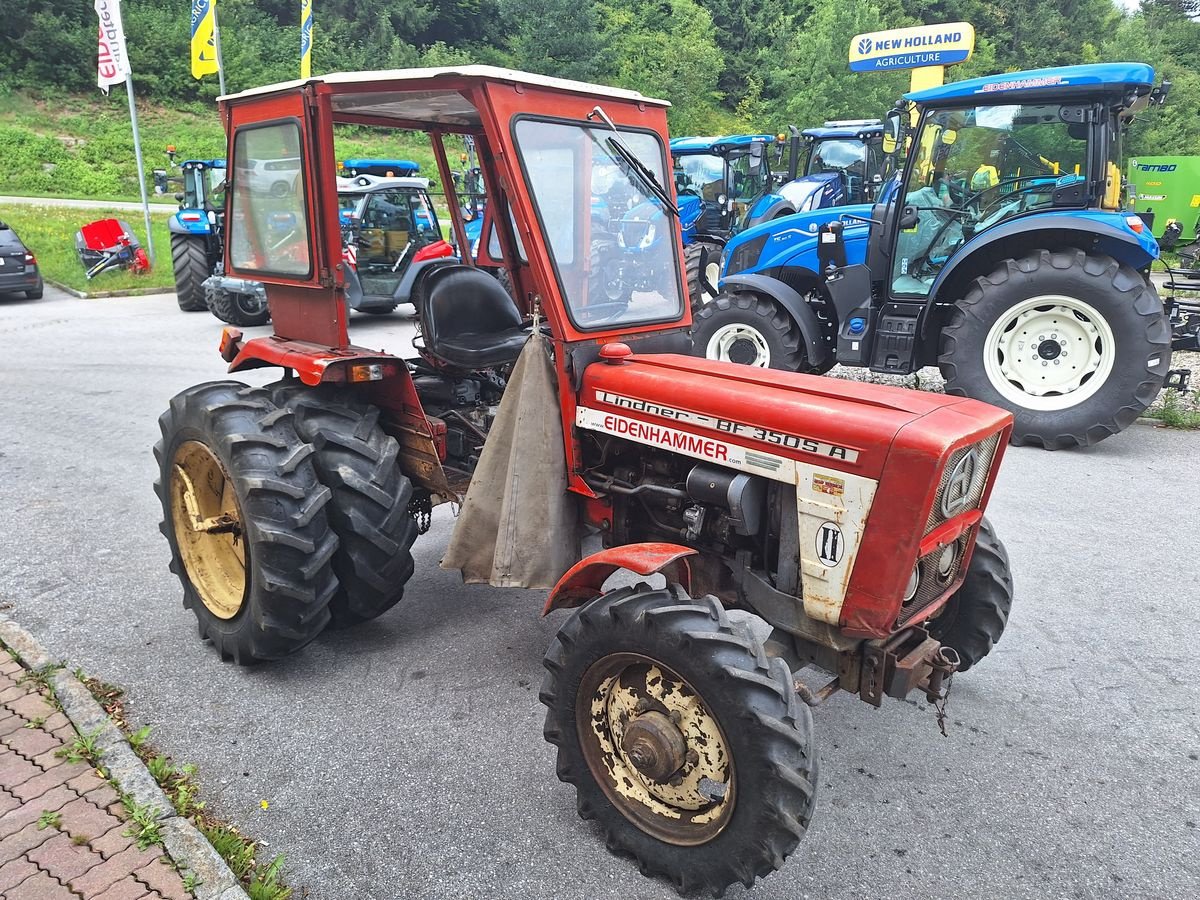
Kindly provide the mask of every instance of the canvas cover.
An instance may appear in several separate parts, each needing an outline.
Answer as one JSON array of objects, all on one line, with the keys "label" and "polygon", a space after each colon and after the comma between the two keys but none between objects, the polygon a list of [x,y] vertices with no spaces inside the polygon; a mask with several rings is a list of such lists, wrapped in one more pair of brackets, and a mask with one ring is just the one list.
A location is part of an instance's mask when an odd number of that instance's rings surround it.
[{"label": "canvas cover", "polygon": [[550,588],[580,558],[578,496],[568,493],[562,428],[550,342],[535,330],[515,365],[475,471],[441,566],[445,569],[460,569],[465,583],[486,583],[496,587]]}]

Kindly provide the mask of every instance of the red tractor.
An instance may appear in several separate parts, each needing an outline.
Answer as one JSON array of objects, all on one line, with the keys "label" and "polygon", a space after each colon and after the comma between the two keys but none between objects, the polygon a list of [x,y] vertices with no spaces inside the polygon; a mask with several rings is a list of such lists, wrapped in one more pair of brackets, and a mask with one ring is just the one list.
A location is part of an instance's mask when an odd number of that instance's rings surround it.
[{"label": "red tractor", "polygon": [[[262,389],[224,380],[192,387],[171,400],[156,449],[165,533],[187,606],[222,657],[244,664],[294,653],[329,625],[368,621],[396,603],[414,567],[411,546],[438,503],[463,505],[442,565],[492,585],[551,589],[542,613],[571,609],[544,659],[545,738],[558,748],[557,776],[576,786],[579,814],[602,825],[609,845],[684,892],[721,890],[772,872],[795,850],[813,814],[817,770],[810,708],[840,689],[874,705],[915,692],[939,705],[953,676],[984,658],[1004,628],[1012,598],[1006,551],[983,516],[1013,422],[1010,414],[976,401],[692,358],[664,103],[630,92],[481,66],[327,75],[224,98],[230,177],[225,254],[231,274],[265,283],[275,334],[250,340],[226,328],[219,348],[231,371],[279,366],[284,379]],[[408,360],[349,343],[336,188],[335,122],[428,133],[444,187],[454,193],[444,136],[472,137],[488,191],[478,257],[433,269],[417,284],[418,356]],[[619,241],[592,232],[597,200],[643,211],[625,222]],[[300,165],[293,192],[260,192],[249,173],[275,163]],[[599,247],[642,275],[616,297],[604,282]],[[457,197],[448,202],[458,246],[468,246]],[[652,580],[614,588],[605,585],[621,569]],[[813,690],[794,674],[808,667],[829,673]],[[272,223],[283,215],[297,227],[284,243]]]}]

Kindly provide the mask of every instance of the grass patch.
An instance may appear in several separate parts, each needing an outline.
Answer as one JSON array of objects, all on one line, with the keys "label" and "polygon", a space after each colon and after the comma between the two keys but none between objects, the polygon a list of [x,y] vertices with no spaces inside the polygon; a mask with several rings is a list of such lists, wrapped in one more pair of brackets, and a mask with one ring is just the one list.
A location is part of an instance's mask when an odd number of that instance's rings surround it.
[{"label": "grass patch", "polygon": [[151,218],[157,261],[150,272],[138,275],[119,269],[104,272],[89,281],[75,250],[74,236],[81,226],[97,219],[112,217],[126,221],[145,249],[145,229],[141,214],[132,211],[96,210],[15,205],[3,214],[3,220],[10,225],[35,255],[44,278],[84,292],[114,291],[143,288],[174,291],[174,282],[166,217],[158,216]]},{"label": "grass patch", "polygon": [[1143,416],[1157,420],[1167,427],[1191,430],[1200,429],[1200,390],[1185,393],[1175,390],[1167,390],[1162,393],[1159,402],[1144,412]]}]

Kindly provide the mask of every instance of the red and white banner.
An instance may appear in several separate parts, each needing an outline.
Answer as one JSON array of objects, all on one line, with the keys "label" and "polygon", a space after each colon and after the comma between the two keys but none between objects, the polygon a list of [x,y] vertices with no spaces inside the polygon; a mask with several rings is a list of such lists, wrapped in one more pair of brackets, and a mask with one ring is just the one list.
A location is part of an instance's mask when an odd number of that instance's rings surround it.
[{"label": "red and white banner", "polygon": [[119,0],[95,0],[94,7],[99,19],[98,62],[98,86],[106,95],[112,85],[123,83],[131,72],[127,53]]}]

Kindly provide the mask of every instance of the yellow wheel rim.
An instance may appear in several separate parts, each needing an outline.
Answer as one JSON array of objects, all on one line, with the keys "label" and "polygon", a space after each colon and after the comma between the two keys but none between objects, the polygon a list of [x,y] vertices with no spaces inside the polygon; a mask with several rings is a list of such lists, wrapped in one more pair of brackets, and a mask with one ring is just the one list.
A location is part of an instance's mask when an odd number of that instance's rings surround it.
[{"label": "yellow wheel rim", "polygon": [[172,522],[177,545],[187,577],[207,609],[216,617],[227,620],[236,616],[244,606],[248,585],[246,554],[241,512],[231,479],[222,464],[207,446],[197,441],[186,441],[178,447],[172,460],[170,493]]},{"label": "yellow wheel rim", "polygon": [[729,822],[736,803],[734,764],[728,741],[719,723],[690,684],[664,664],[639,654],[621,653],[599,659],[584,674],[577,697],[576,720],[583,755],[596,781],[612,803],[630,821],[657,839],[676,845],[696,846],[714,839]]}]

